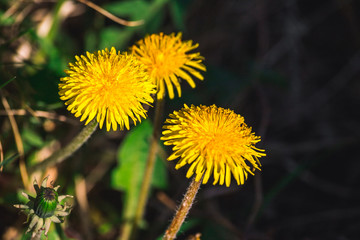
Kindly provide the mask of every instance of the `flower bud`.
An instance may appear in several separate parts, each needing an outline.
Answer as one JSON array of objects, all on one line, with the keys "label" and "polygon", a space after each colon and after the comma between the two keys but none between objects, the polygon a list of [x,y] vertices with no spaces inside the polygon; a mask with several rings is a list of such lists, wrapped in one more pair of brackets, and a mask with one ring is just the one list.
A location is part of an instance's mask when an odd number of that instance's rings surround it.
[{"label": "flower bud", "polygon": [[34,202],[34,208],[35,214],[42,218],[47,218],[53,216],[56,209],[56,207],[58,203],[58,193],[52,188],[47,188],[49,187],[43,188],[43,186],[40,190],[40,192],[36,197],[35,201]]}]

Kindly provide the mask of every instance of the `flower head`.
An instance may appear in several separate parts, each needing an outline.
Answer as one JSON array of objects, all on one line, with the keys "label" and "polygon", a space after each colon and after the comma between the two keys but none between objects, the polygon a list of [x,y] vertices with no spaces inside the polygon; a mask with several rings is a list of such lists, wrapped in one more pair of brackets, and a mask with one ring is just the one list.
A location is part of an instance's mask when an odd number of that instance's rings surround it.
[{"label": "flower head", "polygon": [[185,105],[180,111],[174,111],[165,122],[162,140],[165,140],[164,145],[174,145],[173,152],[168,158],[169,161],[180,158],[175,168],[178,169],[187,164],[191,165],[186,175],[189,179],[195,172],[197,182],[203,178],[203,184],[207,183],[211,174],[213,173],[214,179],[213,185],[218,183],[222,186],[225,182],[229,187],[232,173],[238,185],[243,184],[247,177],[249,172],[251,175],[255,169],[259,169],[260,163],[258,158],[266,155],[263,150],[256,148],[255,144],[260,141],[260,137],[256,136],[251,132],[251,128],[244,123],[244,118],[230,110],[218,107],[214,105],[210,106],[190,106]]},{"label": "flower head", "polygon": [[136,120],[141,121],[141,117],[146,118],[146,111],[141,104],[149,104],[153,102],[151,95],[156,92],[155,85],[150,82],[144,67],[134,56],[126,54],[121,54],[112,47],[110,51],[107,49],[93,53],[86,52],[86,55],[76,56],[76,63],[69,63],[70,70],[64,70],[68,76],[60,79],[59,90],[60,99],[66,101],[67,109],[77,117],[81,117],[80,121],[87,119],[85,125],[95,118],[101,128],[106,119],[106,128],[116,130],[119,124],[121,131],[124,126],[129,130],[129,118],[131,118],[136,125]]},{"label": "flower head", "polygon": [[167,87],[170,100],[174,98],[174,93],[173,84],[177,90],[179,97],[181,96],[180,78],[188,82],[191,87],[194,88],[195,84],[193,76],[203,81],[203,77],[199,71],[199,70],[206,71],[205,67],[202,63],[203,57],[198,53],[188,53],[198,47],[198,44],[193,45],[192,41],[181,41],[182,33],[167,35],[161,33],[159,34],[153,34],[144,38],[144,39],[137,42],[131,49],[134,55],[136,55],[145,66],[149,74],[151,79],[157,86],[158,91],[157,96],[158,99],[162,99],[165,93],[165,84]]},{"label": "flower head", "polygon": [[56,186],[55,188],[47,187],[48,176],[43,181],[40,187],[35,179],[33,184],[36,191],[36,197],[34,198],[23,192],[22,194],[29,200],[25,205],[21,204],[14,205],[14,207],[19,208],[23,210],[29,215],[27,221],[31,220],[29,226],[26,232],[30,232],[32,229],[33,233],[32,236],[34,237],[38,232],[44,230],[46,236],[49,230],[51,222],[59,223],[62,222],[64,217],[70,214],[71,208],[66,204],[61,204],[62,200],[69,197],[72,198],[72,196],[68,195],[63,195],[59,196],[57,192],[60,186]]}]

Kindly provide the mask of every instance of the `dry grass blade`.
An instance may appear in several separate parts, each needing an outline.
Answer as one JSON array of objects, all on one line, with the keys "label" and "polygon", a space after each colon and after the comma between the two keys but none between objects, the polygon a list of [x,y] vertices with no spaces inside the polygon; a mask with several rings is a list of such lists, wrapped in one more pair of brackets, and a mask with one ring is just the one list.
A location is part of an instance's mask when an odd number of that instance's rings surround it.
[{"label": "dry grass blade", "polygon": [[14,77],[10,79],[1,85],[0,84],[0,89],[2,89],[4,87],[16,78],[17,77]]},{"label": "dry grass blade", "polygon": [[80,213],[82,221],[82,225],[83,229],[86,234],[86,239],[93,239],[93,237],[90,230],[91,229],[90,225],[89,216],[89,204],[87,196],[87,190],[86,182],[84,178],[80,176],[78,176],[75,180],[75,189],[77,202],[79,205]]},{"label": "dry grass blade", "polygon": [[66,122],[79,125],[79,122],[67,117],[63,115],[59,115],[55,113],[45,111],[37,110],[27,111],[24,109],[12,109],[8,112],[0,110],[0,116],[3,115],[7,115],[11,114],[12,115],[16,115],[23,116],[28,114],[29,112],[32,116],[37,117],[39,117],[48,119],[55,120],[62,122]]},{"label": "dry grass blade", "polygon": [[14,117],[10,112],[11,112],[10,106],[8,102],[4,96],[2,95],[1,97],[2,103],[8,116],[14,135],[15,140],[16,144],[20,157],[19,163],[20,171],[21,176],[23,184],[26,189],[29,185],[28,178],[29,180],[28,175],[25,163],[24,154],[24,149],[23,144],[18,127],[16,121]]},{"label": "dry grass blade", "polygon": [[117,17],[99,6],[89,1],[85,0],[77,0],[80,2],[84,4],[98,12],[108,18],[117,23],[121,25],[133,27],[142,25],[143,23],[144,25],[144,20],[132,21],[127,21],[123,19]]},{"label": "dry grass blade", "polygon": [[3,170],[3,165],[2,167],[3,159],[3,150],[1,140],[0,141],[0,165],[1,163],[0,172],[4,171]]}]

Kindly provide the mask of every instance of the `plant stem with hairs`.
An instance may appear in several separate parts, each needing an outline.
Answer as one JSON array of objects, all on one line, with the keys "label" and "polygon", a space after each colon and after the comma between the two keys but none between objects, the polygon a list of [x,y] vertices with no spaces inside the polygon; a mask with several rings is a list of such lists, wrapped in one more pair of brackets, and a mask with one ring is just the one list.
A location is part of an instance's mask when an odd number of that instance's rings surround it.
[{"label": "plant stem with hairs", "polygon": [[47,168],[47,167],[52,166],[63,161],[76,152],[89,138],[97,128],[98,124],[95,118],[92,121],[88,123],[74,139],[65,147],[59,150],[50,156],[50,157],[30,168],[30,172],[34,172],[34,171]]},{"label": "plant stem with hairs", "polygon": [[202,179],[197,182],[196,183],[195,178],[194,176],[181,203],[170,225],[166,231],[162,239],[165,240],[170,240],[175,239],[176,235],[177,234],[187,215],[194,201],[196,195],[200,187],[202,180]]}]

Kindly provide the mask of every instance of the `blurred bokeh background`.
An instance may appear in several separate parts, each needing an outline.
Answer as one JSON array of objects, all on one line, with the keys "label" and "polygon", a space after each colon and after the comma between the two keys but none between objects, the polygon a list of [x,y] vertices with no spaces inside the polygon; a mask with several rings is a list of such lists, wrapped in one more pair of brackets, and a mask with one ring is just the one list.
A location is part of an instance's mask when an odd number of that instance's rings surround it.
[{"label": "blurred bokeh background", "polygon": [[[345,240],[360,239],[360,162],[357,153],[360,141],[360,2],[353,0],[272,0],[159,0],[93,1],[99,6],[120,18],[128,20],[144,20],[144,24],[137,27],[119,25],[80,1],[50,0],[23,1],[19,0],[1,0],[0,5],[0,95],[0,134],[2,161],[6,161],[0,173],[0,235],[2,239],[20,239],[27,226],[22,224],[27,218],[11,206],[21,200],[20,191],[24,188],[19,167],[23,161],[28,168],[68,143],[83,126],[66,110],[58,95],[59,78],[63,76],[68,63],[74,61],[74,56],[114,46],[123,52],[147,34],[161,32],[168,33],[183,31],[183,39],[199,43],[198,51],[204,56],[207,69],[204,81],[198,81],[195,90],[183,82],[183,96],[172,100],[166,99],[166,115],[186,104],[215,105],[231,109],[244,116],[245,120],[262,139],[257,147],[266,149],[267,157],[261,159],[262,171],[250,177],[244,186],[238,186],[233,182],[232,187],[204,185],[178,239],[188,239],[200,232],[203,239],[286,239],[328,239]],[[47,175],[61,186],[59,193],[76,195],[73,211],[62,227],[52,227],[48,239],[117,239],[123,219],[123,207],[137,183],[137,172],[145,168],[143,163],[134,164],[134,159],[122,160],[133,153],[139,158],[146,153],[133,131],[143,137],[152,132],[150,121],[130,131],[107,132],[101,129],[70,159],[43,172],[28,172],[29,194],[32,180]],[[138,239],[156,239],[164,232],[189,183],[185,177],[186,169],[174,170],[175,163],[164,161],[171,149],[164,147],[161,151],[145,219]],[[153,109],[149,109],[149,120],[153,115]],[[13,155],[23,151],[24,157]]]}]

